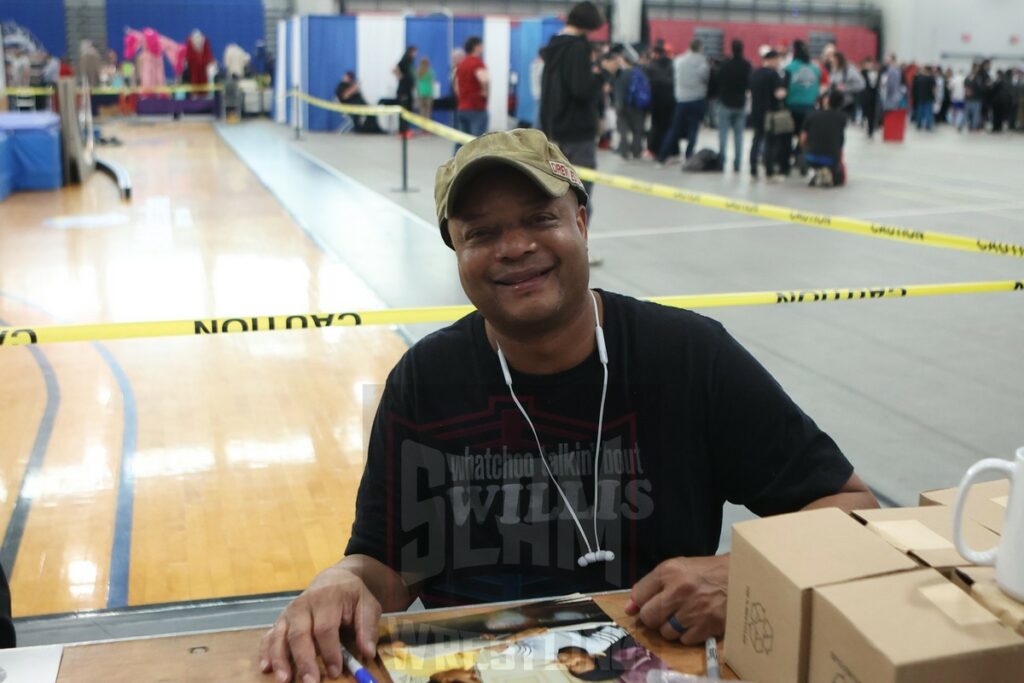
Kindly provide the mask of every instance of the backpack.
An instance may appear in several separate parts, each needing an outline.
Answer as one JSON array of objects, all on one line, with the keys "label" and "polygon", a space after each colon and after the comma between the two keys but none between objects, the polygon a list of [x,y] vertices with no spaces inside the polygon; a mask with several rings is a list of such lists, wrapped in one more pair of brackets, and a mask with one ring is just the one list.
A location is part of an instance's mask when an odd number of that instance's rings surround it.
[{"label": "backpack", "polygon": [[723,161],[717,152],[706,148],[703,148],[684,162],[682,170],[688,172],[719,172],[723,170]]},{"label": "backpack", "polygon": [[638,67],[633,67],[630,79],[626,100],[626,104],[638,110],[645,110],[649,108],[652,98],[650,82],[642,69]]}]

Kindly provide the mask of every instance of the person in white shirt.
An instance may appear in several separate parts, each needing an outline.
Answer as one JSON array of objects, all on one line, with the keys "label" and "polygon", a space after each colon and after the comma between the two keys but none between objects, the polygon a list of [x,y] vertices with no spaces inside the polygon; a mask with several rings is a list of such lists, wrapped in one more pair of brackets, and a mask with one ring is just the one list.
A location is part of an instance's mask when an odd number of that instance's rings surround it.
[{"label": "person in white shirt", "polygon": [[934,87],[935,98],[933,106],[933,112],[938,120],[941,122],[941,117],[939,116],[945,96],[945,91],[946,85],[944,75],[941,67],[936,67],[935,72],[935,89]]},{"label": "person in white shirt", "polygon": [[958,69],[956,73],[950,81],[950,93],[952,118],[950,123],[955,126],[958,132],[962,132],[966,122],[965,113],[966,85],[965,87],[966,76],[962,69]]}]

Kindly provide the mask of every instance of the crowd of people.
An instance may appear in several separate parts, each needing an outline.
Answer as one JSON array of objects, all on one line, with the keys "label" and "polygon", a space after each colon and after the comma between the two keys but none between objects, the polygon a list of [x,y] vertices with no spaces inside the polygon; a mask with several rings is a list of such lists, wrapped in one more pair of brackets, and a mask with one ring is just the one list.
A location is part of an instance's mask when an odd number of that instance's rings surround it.
[{"label": "crowd of people", "polygon": [[913,120],[918,129],[932,130],[937,124],[950,124],[960,131],[979,131],[988,129],[996,133],[1005,130],[1024,130],[1024,69],[993,70],[991,62],[986,60],[972,64],[971,70],[944,68],[938,65],[902,65],[899,72],[903,83],[907,83],[913,103]]},{"label": "crowd of people", "polygon": [[[764,46],[756,69],[745,57],[743,41],[732,40],[730,58],[721,61],[707,58],[701,41],[695,38],[684,53],[673,56],[671,47],[659,41],[648,51],[627,45],[577,48],[576,74],[571,78],[557,53],[560,45],[570,39],[556,36],[540,56],[544,64],[538,98],[540,102],[539,126],[558,143],[573,163],[593,167],[592,150],[609,143],[613,128],[618,136],[617,153],[625,160],[652,159],[664,167],[681,158],[683,170],[720,170],[726,166],[730,138],[733,146],[732,169],[739,173],[743,164],[745,131],[751,127],[754,136],[749,155],[749,174],[774,180],[787,175],[795,165],[805,176],[812,168],[825,170],[815,174],[811,184],[826,186],[843,183],[842,148],[846,123],[853,117],[865,80],[859,71],[851,69],[841,53],[827,54],[827,67],[814,63],[803,41],[796,41],[789,55]],[[718,128],[718,150],[697,149],[703,124]],[[568,36],[584,37],[597,21],[577,27],[569,17]],[[583,143],[592,155],[584,159],[572,147]],[[581,90],[589,80],[592,98]],[[567,152],[565,137],[575,138]],[[574,106],[566,111],[566,93]]]},{"label": "crowd of people", "polygon": [[[728,57],[706,56],[701,40],[694,39],[683,53],[675,54],[672,46],[658,39],[651,47],[591,42],[588,35],[605,25],[601,11],[593,2],[580,2],[568,13],[565,28],[540,50],[529,72],[518,79],[519,88],[528,88],[538,105],[533,117],[520,118],[520,125],[540,127],[576,165],[595,168],[597,148],[613,148],[624,160],[651,160],[666,167],[678,159],[685,171],[722,170],[730,165],[738,173],[746,162],[751,177],[777,183],[795,168],[814,185],[828,187],[844,183],[843,147],[849,126],[861,127],[869,138],[875,135],[888,111],[905,116],[922,131],[949,124],[960,131],[1024,130],[1024,69],[993,70],[991,61],[976,62],[969,72],[933,65],[901,64],[893,54],[883,64],[869,57],[856,64],[830,43],[815,57],[802,39],[780,46],[761,45],[751,63],[742,40],[732,40]],[[438,79],[427,58],[417,59],[416,47],[408,47],[393,71],[399,82],[396,102],[429,118],[435,108],[452,108],[455,128],[475,136],[488,129],[488,73],[481,38],[473,36],[451,55],[452,96],[437,101]],[[702,127],[717,128],[717,149],[699,148]],[[748,129],[753,139],[744,160],[744,142]]]},{"label": "crowd of people", "polygon": [[[702,41],[694,39],[684,53],[673,57],[671,47],[659,41],[649,50],[619,45],[609,46],[595,57],[606,83],[596,111],[606,140],[614,127],[619,141],[616,150],[624,159],[650,158],[664,165],[681,156],[685,170],[719,170],[729,165],[728,150],[732,140],[732,170],[739,172],[743,164],[744,137],[749,128],[753,136],[748,162],[750,175],[776,181],[797,167],[803,176],[817,168],[828,172],[815,174],[810,183],[822,186],[842,184],[845,174],[841,155],[847,125],[862,127],[868,137],[873,137],[887,112],[908,116],[918,129],[928,130],[945,123],[961,131],[1024,130],[1024,70],[993,70],[989,61],[975,63],[969,73],[936,66],[901,65],[893,54],[884,65],[869,57],[855,65],[831,43],[815,59],[804,42],[796,39],[791,46],[760,46],[756,65],[747,60],[743,41],[733,40],[728,58],[711,58],[703,54]],[[702,125],[717,129],[718,149],[697,151]]]}]

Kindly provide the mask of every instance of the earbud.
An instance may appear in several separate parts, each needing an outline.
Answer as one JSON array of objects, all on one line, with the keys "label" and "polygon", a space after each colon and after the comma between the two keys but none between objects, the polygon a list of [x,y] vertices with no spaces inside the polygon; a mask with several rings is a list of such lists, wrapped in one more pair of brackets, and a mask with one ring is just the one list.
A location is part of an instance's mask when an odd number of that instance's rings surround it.
[{"label": "earbud", "polygon": [[579,557],[577,561],[580,567],[585,567],[598,562],[609,562],[615,560],[615,553],[609,550],[598,550],[589,552]]}]

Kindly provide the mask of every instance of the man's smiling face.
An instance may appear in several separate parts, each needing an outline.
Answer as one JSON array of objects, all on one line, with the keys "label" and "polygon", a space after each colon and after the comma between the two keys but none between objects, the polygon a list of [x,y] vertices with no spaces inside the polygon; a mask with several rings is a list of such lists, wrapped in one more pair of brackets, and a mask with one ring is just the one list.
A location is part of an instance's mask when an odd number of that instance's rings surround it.
[{"label": "man's smiling face", "polygon": [[560,197],[552,198],[521,172],[504,165],[498,164],[483,168],[461,191],[449,221],[449,232],[457,257],[461,283],[468,297],[490,324],[514,336],[543,333],[557,327],[565,312],[573,309],[586,295],[588,288],[586,209],[580,206],[575,194],[570,190]]}]

